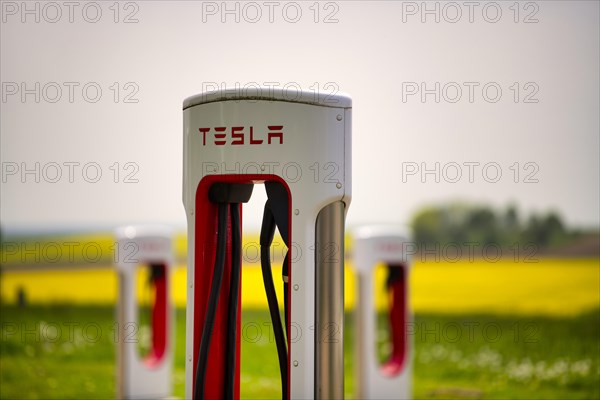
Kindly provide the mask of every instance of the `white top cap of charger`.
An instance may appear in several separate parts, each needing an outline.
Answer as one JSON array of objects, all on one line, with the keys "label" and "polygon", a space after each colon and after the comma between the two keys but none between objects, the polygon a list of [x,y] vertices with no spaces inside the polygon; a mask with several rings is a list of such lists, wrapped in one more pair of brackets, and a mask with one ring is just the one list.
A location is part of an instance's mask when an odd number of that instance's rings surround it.
[{"label": "white top cap of charger", "polygon": [[392,225],[366,225],[358,227],[353,230],[354,237],[357,239],[367,239],[390,238],[395,238],[402,241],[408,241],[411,236],[410,229],[408,226]]},{"label": "white top cap of charger", "polygon": [[205,92],[186,98],[183,103],[183,110],[197,105],[215,102],[228,101],[269,101],[288,102],[339,108],[352,108],[352,101],[349,95],[339,92],[333,94],[322,92],[290,89],[266,87],[252,87],[250,88],[241,88],[223,89]]},{"label": "white top cap of charger", "polygon": [[153,238],[163,238],[171,240],[174,234],[174,229],[171,227],[166,225],[150,224],[146,224],[142,225],[130,225],[117,227],[114,232],[117,240],[131,240]]}]

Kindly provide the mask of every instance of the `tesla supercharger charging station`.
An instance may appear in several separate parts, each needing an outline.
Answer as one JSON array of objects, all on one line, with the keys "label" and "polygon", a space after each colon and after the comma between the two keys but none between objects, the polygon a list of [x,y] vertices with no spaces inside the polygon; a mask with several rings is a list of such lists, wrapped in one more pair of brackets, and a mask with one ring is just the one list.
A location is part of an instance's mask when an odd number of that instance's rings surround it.
[{"label": "tesla supercharger charging station", "polygon": [[[343,356],[344,222],[351,192],[351,99],[344,95],[325,95],[312,92],[289,92],[267,88],[256,88],[242,93],[223,90],[190,97],[183,102],[184,153],[183,162],[183,198],[188,224],[188,278],[186,348],[186,398],[239,398],[240,340],[241,208],[254,190],[265,188],[267,195],[261,233],[261,260],[265,288],[247,287],[242,290],[266,290],[279,359],[283,398],[344,398],[344,367]],[[280,319],[268,257],[276,226],[289,250],[283,266],[285,334]]]},{"label": "tesla supercharger charging station", "polygon": [[[117,229],[115,233],[117,244],[115,257],[119,278],[119,287],[117,307],[118,324],[117,329],[117,398],[133,399],[166,398],[172,394],[173,341],[174,333],[174,314],[170,291],[173,254],[172,232],[168,227],[154,226],[125,226]],[[153,300],[151,311],[151,347],[147,356],[142,359],[137,348],[140,335],[139,314],[137,292],[137,274],[140,267],[148,267]]]},{"label": "tesla supercharger charging station", "polygon": [[[356,385],[357,389],[356,398],[365,399],[407,399],[411,397],[412,383],[412,345],[407,328],[413,319],[409,306],[409,278],[411,261],[409,255],[412,249],[406,233],[399,228],[380,226],[369,226],[358,229],[354,232],[354,262],[357,275],[357,295],[356,342]],[[388,317],[390,331],[391,353],[387,361],[380,365],[378,358],[376,345],[377,331],[377,316],[374,293],[378,290],[386,290],[389,301]],[[384,288],[375,288],[375,268],[379,263],[384,263],[387,268],[388,277]]]}]

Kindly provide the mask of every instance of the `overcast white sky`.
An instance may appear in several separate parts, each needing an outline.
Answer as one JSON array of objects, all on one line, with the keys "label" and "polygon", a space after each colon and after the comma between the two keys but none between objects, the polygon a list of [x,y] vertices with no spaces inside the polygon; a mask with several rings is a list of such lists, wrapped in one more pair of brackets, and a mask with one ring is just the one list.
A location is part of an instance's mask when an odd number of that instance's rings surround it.
[{"label": "overcast white sky", "polygon": [[[260,84],[347,92],[353,97],[353,197],[347,225],[380,222],[404,223],[424,204],[460,199],[502,206],[514,201],[524,212],[558,210],[569,224],[596,227],[600,224],[599,103],[599,2],[593,1],[483,2],[427,2],[428,14],[420,2],[286,2],[226,3],[231,13],[223,13],[222,2],[181,1],[94,2],[54,3],[2,1],[1,52],[1,223],[4,228],[40,227],[60,229],[76,225],[108,226],[136,222],[161,222],[184,226],[185,216],[181,199],[182,169],[182,100],[216,84],[246,87]],[[261,198],[244,215],[248,227],[259,227]],[[422,175],[423,167],[434,170],[439,162],[439,183],[434,173]],[[22,174],[24,168],[38,172]]]}]

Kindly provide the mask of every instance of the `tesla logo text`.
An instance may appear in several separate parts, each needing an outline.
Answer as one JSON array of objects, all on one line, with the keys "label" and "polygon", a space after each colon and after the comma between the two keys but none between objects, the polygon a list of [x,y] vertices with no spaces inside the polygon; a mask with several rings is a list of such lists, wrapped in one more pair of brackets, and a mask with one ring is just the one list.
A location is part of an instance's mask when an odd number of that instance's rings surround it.
[{"label": "tesla logo text", "polygon": [[277,139],[279,144],[283,144],[283,125],[278,125],[276,126],[267,126],[268,130],[267,134],[255,133],[253,127],[241,127],[243,126],[229,128],[225,127],[205,128],[199,128],[199,132],[201,133],[204,147],[205,145],[206,147],[207,141],[212,142],[216,145],[220,146],[228,144],[233,145],[245,145],[243,144],[258,145],[263,144],[266,136],[267,144],[275,143]]}]

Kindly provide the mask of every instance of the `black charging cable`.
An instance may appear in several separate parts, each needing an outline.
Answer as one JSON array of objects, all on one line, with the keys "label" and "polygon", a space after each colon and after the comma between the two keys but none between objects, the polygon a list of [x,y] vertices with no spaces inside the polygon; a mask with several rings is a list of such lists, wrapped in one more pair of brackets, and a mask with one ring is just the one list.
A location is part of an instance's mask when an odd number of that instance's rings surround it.
[{"label": "black charging cable", "polygon": [[209,349],[213,331],[216,311],[220,292],[225,260],[227,232],[228,208],[228,204],[221,202],[218,206],[218,225],[217,242],[216,259],[213,272],[213,276],[207,308],[206,316],[201,338],[195,381],[194,392],[194,399],[200,400],[204,399],[204,390]]},{"label": "black charging cable", "polygon": [[229,294],[229,302],[227,326],[227,334],[225,364],[225,378],[224,387],[225,399],[233,399],[234,397],[237,345],[238,310],[241,268],[241,237],[240,204],[236,203],[231,203],[232,254],[232,263]]},{"label": "black charging cable", "polygon": [[402,268],[396,265],[388,265],[388,275],[386,281],[386,288],[389,289],[398,281],[401,281],[403,278],[403,273]]},{"label": "black charging cable", "polygon": [[291,248],[289,226],[290,205],[289,194],[286,188],[279,182],[271,181],[265,183],[265,187],[274,219],[281,236],[288,250],[285,255],[282,270],[282,276],[284,292],[284,310],[286,337],[289,337],[288,327],[289,325],[288,317],[289,277],[289,269],[290,265],[289,254],[289,249]]},{"label": "black charging cable", "polygon": [[287,359],[287,351],[286,342],[283,331],[277,298],[274,286],[271,268],[270,251],[274,236],[276,225],[274,216],[271,207],[271,201],[270,199],[265,203],[260,238],[261,260],[261,265],[263,280],[273,327],[278,356],[280,369],[282,392],[283,399],[287,396],[287,370],[288,366]]},{"label": "black charging cable", "polygon": [[[268,199],[265,209],[269,208],[273,219],[278,230],[288,250],[284,258],[282,270],[282,275],[284,294],[285,337],[284,337],[280,322],[274,321],[280,321],[278,308],[275,295],[275,313],[269,303],[276,340],[278,348],[282,386],[282,398],[287,398],[288,392],[287,378],[288,364],[287,350],[285,340],[285,338],[289,338],[288,326],[289,324],[288,317],[289,275],[290,259],[289,261],[290,237],[290,227],[289,222],[290,204],[289,193],[283,184],[273,181],[265,182],[265,187]],[[272,283],[270,264],[269,260],[268,274]],[[262,253],[262,245],[261,248],[261,259],[263,258]],[[263,277],[266,269],[263,267]],[[269,246],[272,241],[272,234],[271,236]],[[278,344],[277,340],[278,335],[280,339]],[[265,255],[269,256],[268,250]],[[264,218],[268,218],[265,214]]]},{"label": "black charging cable", "polygon": [[288,271],[289,269],[288,265],[289,259],[288,260],[289,253],[289,249],[285,256],[282,268],[282,276],[284,292],[284,310],[285,328],[286,338],[290,339],[289,338],[288,323],[288,310],[289,304],[288,305],[289,282],[289,275]]},{"label": "black charging cable", "polygon": [[[209,201],[218,204],[217,250],[204,327],[201,339],[195,378],[194,398],[203,400],[208,357],[225,265],[227,246],[228,211],[231,210],[232,258],[227,319],[227,332],[225,353],[224,390],[224,399],[234,399],[237,348],[237,327],[241,265],[241,229],[240,204],[249,201],[253,188],[253,184],[239,184],[215,183],[209,190]],[[288,388],[288,354],[286,340],[288,336],[288,279],[289,265],[288,252],[285,257],[282,272],[284,293],[285,334],[282,326],[278,303],[273,281],[270,256],[270,250],[277,227],[289,250],[288,213],[288,202],[287,192],[281,184],[266,182],[266,187],[268,198],[264,211],[260,237],[262,274],[278,353],[283,398],[287,398]]]}]

